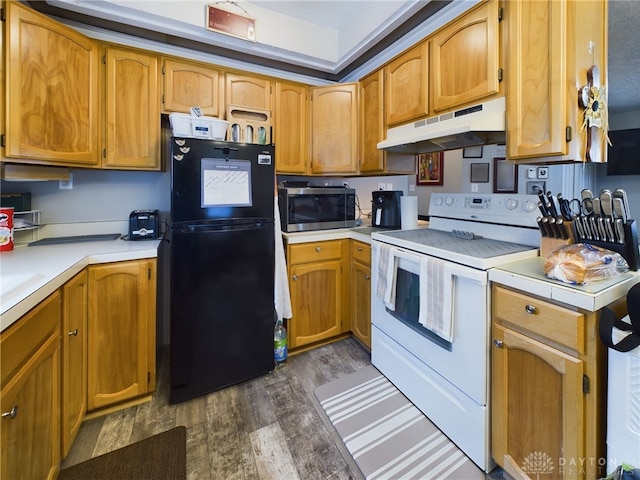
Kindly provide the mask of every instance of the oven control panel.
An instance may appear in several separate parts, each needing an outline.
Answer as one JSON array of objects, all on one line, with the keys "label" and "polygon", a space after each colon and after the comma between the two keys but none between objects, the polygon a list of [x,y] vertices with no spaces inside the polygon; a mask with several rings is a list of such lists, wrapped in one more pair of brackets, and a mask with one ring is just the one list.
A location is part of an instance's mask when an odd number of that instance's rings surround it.
[{"label": "oven control panel", "polygon": [[539,214],[537,206],[538,199],[537,195],[505,194],[474,194],[452,193],[433,193],[430,199],[429,216],[466,220],[470,220],[528,227],[537,227],[536,219]]}]

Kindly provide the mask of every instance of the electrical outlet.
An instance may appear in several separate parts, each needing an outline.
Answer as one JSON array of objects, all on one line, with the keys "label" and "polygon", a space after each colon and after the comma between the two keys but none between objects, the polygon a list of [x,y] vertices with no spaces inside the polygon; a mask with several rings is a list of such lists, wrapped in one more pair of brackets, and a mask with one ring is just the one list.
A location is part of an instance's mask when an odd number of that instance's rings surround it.
[{"label": "electrical outlet", "polygon": [[415,186],[414,184],[410,184],[408,188],[410,192],[414,192],[415,190]]},{"label": "electrical outlet", "polygon": [[73,178],[71,173],[68,180],[60,180],[59,183],[59,189],[62,190],[69,190],[73,189]]},{"label": "electrical outlet", "polygon": [[391,183],[387,183],[386,186],[386,190],[390,191],[393,190],[393,184]]},{"label": "electrical outlet", "polygon": [[472,183],[471,186],[471,192],[473,193],[477,193],[478,191],[478,187],[479,187],[477,183]]},{"label": "electrical outlet", "polygon": [[537,174],[538,172],[538,179],[547,179],[548,177],[548,167],[538,167]]},{"label": "electrical outlet", "polygon": [[378,183],[378,190],[385,190],[385,183]]}]

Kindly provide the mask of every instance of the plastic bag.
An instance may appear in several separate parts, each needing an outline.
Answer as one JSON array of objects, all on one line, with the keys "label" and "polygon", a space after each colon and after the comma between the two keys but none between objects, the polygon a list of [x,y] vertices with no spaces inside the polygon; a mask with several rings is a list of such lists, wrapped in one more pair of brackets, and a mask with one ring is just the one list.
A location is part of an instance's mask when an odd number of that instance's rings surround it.
[{"label": "plastic bag", "polygon": [[600,280],[620,275],[630,269],[626,261],[620,254],[615,252],[589,244],[580,243],[563,246],[553,251],[547,258],[544,264],[544,273],[549,278],[572,284],[582,284],[592,281]]}]

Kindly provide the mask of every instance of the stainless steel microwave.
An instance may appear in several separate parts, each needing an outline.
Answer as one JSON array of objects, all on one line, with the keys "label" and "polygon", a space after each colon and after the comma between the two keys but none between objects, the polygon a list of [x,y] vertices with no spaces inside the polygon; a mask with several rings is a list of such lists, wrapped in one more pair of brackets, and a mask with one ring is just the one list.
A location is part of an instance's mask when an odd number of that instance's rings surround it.
[{"label": "stainless steel microwave", "polygon": [[348,228],[356,225],[356,194],[354,189],[338,187],[309,187],[295,188],[278,188],[280,217],[282,231],[293,232],[339,228]]}]

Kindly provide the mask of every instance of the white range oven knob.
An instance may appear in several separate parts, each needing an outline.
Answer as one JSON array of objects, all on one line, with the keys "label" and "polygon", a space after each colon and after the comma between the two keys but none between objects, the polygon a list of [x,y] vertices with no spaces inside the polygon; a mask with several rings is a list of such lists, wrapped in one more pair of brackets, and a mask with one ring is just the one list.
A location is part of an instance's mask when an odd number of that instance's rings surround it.
[{"label": "white range oven knob", "polygon": [[454,201],[453,197],[447,197],[446,196],[445,203],[447,206],[451,206],[454,202]]},{"label": "white range oven knob", "polygon": [[518,200],[513,198],[508,198],[505,203],[505,207],[509,210],[515,210],[518,206]]},{"label": "white range oven knob", "polygon": [[531,201],[528,200],[524,202],[522,206],[522,210],[528,213],[530,213],[534,211],[538,208],[537,204]]},{"label": "white range oven knob", "polygon": [[435,200],[436,207],[437,206],[441,206],[443,202],[443,201],[441,197],[437,197]]}]

